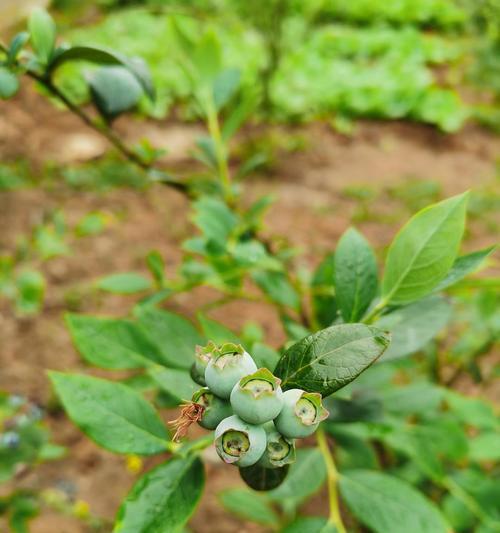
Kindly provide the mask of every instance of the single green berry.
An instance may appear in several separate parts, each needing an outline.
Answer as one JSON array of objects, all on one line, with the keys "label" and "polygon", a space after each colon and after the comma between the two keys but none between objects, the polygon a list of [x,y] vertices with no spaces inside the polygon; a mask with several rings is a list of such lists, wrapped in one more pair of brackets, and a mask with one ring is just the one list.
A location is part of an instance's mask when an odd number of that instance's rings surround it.
[{"label": "single green berry", "polygon": [[209,342],[205,347],[200,346],[196,346],[195,351],[195,361],[192,366],[190,373],[193,380],[200,385],[206,386],[205,378],[205,374],[206,368],[214,352],[217,348],[213,342]]},{"label": "single green berry", "polygon": [[284,436],[291,438],[304,438],[314,433],[322,420],[328,416],[328,411],[322,406],[320,393],[309,393],[299,389],[291,389],[283,393],[283,407],[280,413],[274,421],[277,430]]},{"label": "single green berry", "polygon": [[273,422],[269,422],[263,425],[266,432],[266,448],[258,463],[260,465],[266,468],[279,468],[296,461],[295,444],[294,440],[283,436],[277,431]]},{"label": "single green berry", "polygon": [[280,413],[283,403],[283,393],[280,386],[281,380],[277,378],[266,368],[261,368],[255,372],[240,379],[233,389],[230,396],[231,405],[234,411],[239,417],[248,422],[254,424],[261,424],[272,420]]},{"label": "single green berry", "polygon": [[244,421],[235,414],[223,420],[217,427],[215,431],[215,446],[218,454],[224,462],[242,467],[250,466],[256,463],[260,459],[266,448],[266,433],[263,426],[252,425]]},{"label": "single green berry", "polygon": [[193,394],[192,401],[204,407],[202,418],[198,422],[200,426],[206,429],[211,430],[215,429],[222,420],[232,415],[233,413],[230,403],[225,400],[221,399],[216,396],[207,388],[203,388]]},{"label": "single green berry", "polygon": [[255,363],[250,355],[244,350],[242,346],[231,343],[226,343],[213,351],[205,372],[205,378],[206,384],[219,398],[229,399],[232,390],[236,383],[243,377],[257,370]]}]

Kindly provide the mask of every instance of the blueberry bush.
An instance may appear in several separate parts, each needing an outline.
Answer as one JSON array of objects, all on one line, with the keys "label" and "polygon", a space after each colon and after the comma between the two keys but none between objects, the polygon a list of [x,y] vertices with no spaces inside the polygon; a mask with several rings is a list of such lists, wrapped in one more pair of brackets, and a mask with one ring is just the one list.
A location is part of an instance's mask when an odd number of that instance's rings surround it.
[{"label": "blueberry bush", "polygon": [[[144,172],[145,179],[172,187],[188,198],[195,233],[182,243],[183,259],[176,276],[166,277],[164,257],[154,249],[144,258],[150,275],[121,271],[98,281],[101,291],[129,295],[135,302],[121,317],[107,317],[68,313],[65,320],[74,343],[86,364],[105,370],[126,372],[126,378],[106,379],[88,374],[48,372],[55,392],[70,419],[97,445],[117,454],[160,457],[157,465],[139,478],[117,512],[113,531],[124,533],[164,533],[184,530],[203,493],[205,478],[204,460],[210,460],[210,448],[247,483],[218,494],[222,505],[230,512],[275,531],[336,533],[370,530],[378,533],[471,531],[486,533],[500,530],[498,467],[499,423],[492,406],[481,400],[468,398],[448,387],[464,371],[484,380],[477,361],[499,337],[497,285],[467,280],[492,254],[494,246],[465,254],[459,252],[466,227],[468,192],[423,207],[396,232],[381,265],[370,243],[356,228],[349,228],[312,273],[296,268],[296,250],[262,231],[266,210],[272,209],[272,198],[262,197],[248,204],[242,179],[261,162],[251,157],[230,165],[231,140],[259,103],[238,69],[226,65],[218,38],[211,30],[197,37],[173,21],[170,29],[182,52],[181,70],[189,90],[189,114],[203,121],[207,129],[193,154],[201,170],[190,176],[176,177],[159,165],[159,153],[147,143],[129,147],[113,127],[115,119],[140,105],[154,106],[156,89],[145,61],[93,45],[58,44],[54,22],[45,10],[36,10],[30,18],[28,29],[1,46],[0,92],[4,99],[15,94],[23,75],[33,79],[45,92],[110,141],[117,151]],[[259,301],[273,309],[287,339],[277,350],[265,343],[261,328],[252,322],[235,332],[209,317],[209,311],[228,302]],[[193,320],[167,310],[170,298],[203,286],[212,288],[213,296]],[[59,85],[59,70],[81,62],[89,66],[82,77],[93,111],[67,93],[68,73]],[[326,485],[329,497],[322,516],[303,516],[300,505]],[[414,14],[422,24],[460,25],[460,11],[449,10],[438,17]],[[383,35],[370,35],[368,49],[386,48],[391,39],[390,29]],[[317,16],[360,18],[354,10],[331,7]],[[277,76],[294,57],[280,60],[276,43],[267,45],[275,47]],[[326,49],[330,36],[317,34],[311,46]],[[460,292],[472,284],[471,302],[463,299]],[[343,54],[349,54],[350,30],[346,30]],[[401,11],[388,12],[389,19],[398,21]],[[449,340],[442,331],[456,332]],[[198,423],[204,433],[190,427]]]}]

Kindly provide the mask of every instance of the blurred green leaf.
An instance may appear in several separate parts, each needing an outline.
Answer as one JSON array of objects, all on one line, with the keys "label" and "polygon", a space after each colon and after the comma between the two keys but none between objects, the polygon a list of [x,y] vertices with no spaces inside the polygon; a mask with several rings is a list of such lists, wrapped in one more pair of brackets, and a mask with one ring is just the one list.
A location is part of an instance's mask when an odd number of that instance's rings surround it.
[{"label": "blurred green leaf", "polygon": [[47,11],[41,8],[35,8],[31,13],[28,24],[32,44],[38,58],[43,65],[48,65],[51,59],[54,50],[56,37],[56,27],[54,21]]},{"label": "blurred green leaf", "polygon": [[124,273],[117,273],[101,278],[97,283],[97,288],[109,292],[119,294],[132,294],[150,289],[152,285],[151,281],[147,278],[140,274],[132,272],[128,272]]},{"label": "blurred green leaf", "polygon": [[265,497],[248,489],[232,488],[219,493],[219,499],[225,509],[242,519],[247,520],[268,526],[275,529],[279,524],[279,518]]},{"label": "blurred green leaf", "polygon": [[443,533],[449,532],[450,528],[436,506],[410,485],[392,476],[378,472],[359,470],[345,471],[340,477],[340,491],[350,510],[362,523],[377,533],[400,533],[404,530],[408,533],[420,533],[424,532]]}]

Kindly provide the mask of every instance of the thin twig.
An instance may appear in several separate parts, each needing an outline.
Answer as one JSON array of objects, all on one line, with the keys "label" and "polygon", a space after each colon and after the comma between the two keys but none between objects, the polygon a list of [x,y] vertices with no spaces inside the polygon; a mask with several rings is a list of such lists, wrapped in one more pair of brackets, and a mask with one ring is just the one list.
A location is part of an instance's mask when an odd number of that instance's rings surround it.
[{"label": "thin twig", "polygon": [[330,515],[329,516],[328,522],[334,526],[335,526],[337,533],[346,533],[346,530],[342,520],[339,505],[338,492],[337,487],[339,476],[333,457],[330,451],[324,430],[321,426],[317,431],[316,435],[319,448],[323,456],[327,472],[327,480],[329,496]]}]

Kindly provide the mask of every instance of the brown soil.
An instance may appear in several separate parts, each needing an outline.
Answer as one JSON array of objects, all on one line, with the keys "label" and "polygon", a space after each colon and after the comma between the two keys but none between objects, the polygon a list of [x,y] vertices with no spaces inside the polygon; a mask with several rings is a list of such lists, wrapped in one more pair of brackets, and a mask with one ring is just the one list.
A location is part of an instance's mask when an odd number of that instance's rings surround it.
[{"label": "brown soil", "polygon": [[[492,190],[496,182],[495,158],[500,154],[500,139],[472,126],[457,135],[444,135],[424,126],[401,123],[362,123],[353,137],[343,137],[322,124],[293,129],[274,128],[273,138],[278,146],[277,164],[266,174],[247,182],[248,200],[271,192],[277,199],[267,218],[267,233],[283,235],[303,251],[298,263],[311,267],[330,249],[353,219],[378,250],[385,247],[411,210],[389,192],[409,179],[439,181],[443,197],[471,188]],[[25,233],[52,207],[61,207],[71,224],[93,209],[111,213],[117,221],[100,235],[73,241],[71,255],[52,260],[43,266],[50,286],[44,311],[34,318],[17,318],[6,301],[0,301],[0,390],[25,394],[44,405],[51,397],[44,369],[76,370],[85,368],[71,344],[62,319],[70,295],[79,312],[125,315],[132,302],[130,298],[98,294],[90,286],[97,277],[119,271],[144,270],[144,254],[156,247],[166,259],[168,272],[173,274],[180,258],[179,242],[190,233],[186,201],[177,193],[157,185],[145,191],[115,190],[105,193],[77,192],[62,185],[50,190],[28,189],[0,193],[0,248],[11,249],[18,234]],[[71,116],[45,103],[34,91],[25,91],[11,103],[0,103],[0,161],[27,158],[37,169],[45,162],[69,163],[99,157],[108,146]],[[92,513],[110,519],[136,477],[125,469],[124,460],[96,447],[60,414],[48,418],[57,442],[69,447],[69,456],[58,463],[44,465],[21,480],[20,485],[50,488],[69,485],[76,498],[89,502]],[[236,473],[209,461],[209,484],[190,529],[197,533],[245,531],[254,532],[265,531],[258,526],[241,523],[214,504],[218,490],[241,483]],[[190,148],[202,128],[197,125],[127,121],[117,125],[131,141],[145,136],[172,150],[166,160],[170,165],[185,166]],[[250,319],[263,326],[269,342],[278,346],[283,336],[273,312],[259,304],[237,302],[217,310],[212,316],[237,329]],[[77,533],[90,531],[78,521],[47,510],[33,522],[33,533]],[[473,250],[494,242],[499,213],[490,213],[479,219],[472,220],[466,247]],[[211,297],[211,290],[205,289],[177,297],[170,307],[190,316]],[[360,203],[354,196],[359,188],[373,192],[373,198]],[[298,140],[306,147],[290,151],[283,148],[287,139]],[[248,131],[241,140],[249,144],[259,131]],[[325,507],[323,496],[318,496],[317,508]]]}]

